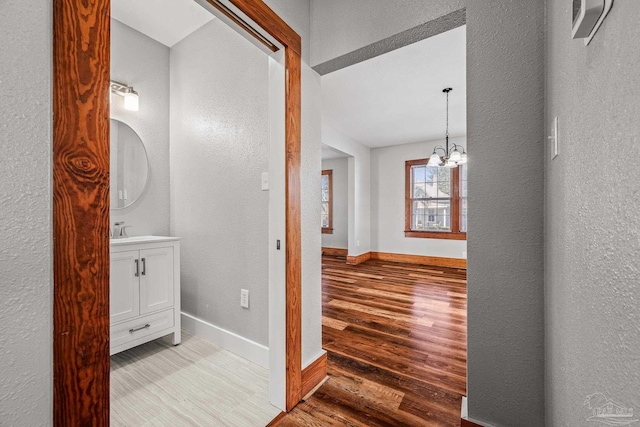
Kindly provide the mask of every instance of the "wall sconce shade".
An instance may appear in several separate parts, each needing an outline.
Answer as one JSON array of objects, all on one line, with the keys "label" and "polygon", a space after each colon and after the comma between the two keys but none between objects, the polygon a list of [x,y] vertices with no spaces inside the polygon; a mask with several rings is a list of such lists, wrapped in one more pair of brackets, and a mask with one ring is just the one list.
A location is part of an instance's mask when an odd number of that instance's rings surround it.
[{"label": "wall sconce shade", "polygon": [[114,81],[111,81],[110,84],[111,93],[113,93],[122,96],[124,99],[124,109],[131,111],[139,111],[139,96],[137,92],[132,87],[125,84]]}]

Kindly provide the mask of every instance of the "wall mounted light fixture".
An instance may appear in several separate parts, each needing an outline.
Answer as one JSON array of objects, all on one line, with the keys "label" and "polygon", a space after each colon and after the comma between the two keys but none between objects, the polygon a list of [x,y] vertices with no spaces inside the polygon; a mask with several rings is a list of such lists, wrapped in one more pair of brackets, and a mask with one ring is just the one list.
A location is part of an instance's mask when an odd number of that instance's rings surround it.
[{"label": "wall mounted light fixture", "polygon": [[[440,167],[454,168],[459,165],[467,163],[467,155],[463,146],[455,144],[456,143],[449,144],[449,93],[454,89],[450,88],[446,88],[442,91],[446,94],[446,141],[445,146],[438,145],[434,148],[433,153],[430,157],[427,166],[432,167],[442,166]],[[442,151],[443,156],[441,157],[437,151]]]},{"label": "wall mounted light fixture", "polygon": [[124,99],[124,108],[131,111],[139,111],[139,97],[137,92],[132,87],[122,83],[114,81],[110,81],[110,92],[122,96]]}]

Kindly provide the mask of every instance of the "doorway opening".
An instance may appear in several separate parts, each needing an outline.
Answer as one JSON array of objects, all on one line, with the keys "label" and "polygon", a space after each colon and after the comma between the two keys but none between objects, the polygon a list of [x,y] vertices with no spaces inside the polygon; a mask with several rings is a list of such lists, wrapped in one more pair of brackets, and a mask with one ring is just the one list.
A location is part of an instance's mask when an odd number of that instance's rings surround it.
[{"label": "doorway opening", "polygon": [[[56,425],[109,424],[109,344],[110,340],[109,291],[109,106],[108,97],[110,85],[109,58],[110,0],[96,1],[87,6],[76,1],[54,1],[54,208],[54,419]],[[282,224],[276,231],[283,247],[269,262],[277,265],[281,312],[281,329],[271,334],[281,336],[270,352],[270,365],[274,365],[278,375],[272,400],[283,409],[291,409],[301,399],[300,314],[300,192],[299,179],[300,155],[300,37],[263,3],[249,0],[231,2],[210,0],[201,4],[217,14],[218,19],[238,25],[240,20],[243,35],[250,26],[253,30],[247,37],[266,47],[265,40],[280,49],[273,57],[280,68],[280,116],[278,131],[281,138],[279,169],[271,177],[271,184],[278,183]]]},{"label": "doorway opening", "polygon": [[[449,120],[450,142],[466,147],[466,26],[462,26],[322,76],[323,120],[323,170],[332,170],[332,191],[327,192],[332,199],[332,231],[323,235],[322,281],[323,300],[323,347],[328,353],[328,372],[332,377],[307,403],[296,408],[289,417],[302,420],[312,412],[355,422],[364,414],[382,422],[390,420],[404,425],[459,424],[462,399],[466,390],[466,164],[455,169],[426,166],[436,146],[445,144],[446,102],[443,89],[451,86]],[[339,218],[348,216],[341,227]]]}]

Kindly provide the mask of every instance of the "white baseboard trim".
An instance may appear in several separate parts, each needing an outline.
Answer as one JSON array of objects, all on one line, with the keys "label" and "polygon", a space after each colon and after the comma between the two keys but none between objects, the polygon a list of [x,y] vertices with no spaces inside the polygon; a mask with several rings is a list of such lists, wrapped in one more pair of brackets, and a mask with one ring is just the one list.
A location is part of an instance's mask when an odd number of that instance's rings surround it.
[{"label": "white baseboard trim", "polygon": [[461,413],[461,418],[464,419],[468,419],[468,407],[467,398],[466,396],[462,396]]},{"label": "white baseboard trim", "polygon": [[261,366],[269,370],[269,348],[234,333],[226,330],[186,313],[181,313],[182,328],[222,348]]}]

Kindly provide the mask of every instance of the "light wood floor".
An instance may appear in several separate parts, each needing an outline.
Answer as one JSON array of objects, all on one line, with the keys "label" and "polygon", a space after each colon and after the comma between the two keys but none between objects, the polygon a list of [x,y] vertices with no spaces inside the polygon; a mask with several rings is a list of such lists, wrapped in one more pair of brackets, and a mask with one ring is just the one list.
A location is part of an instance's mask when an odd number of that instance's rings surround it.
[{"label": "light wood floor", "polygon": [[279,413],[278,409],[269,404],[268,393],[268,370],[263,368],[188,333],[183,330],[181,345],[174,347],[167,338],[154,341],[115,355],[111,357],[111,426],[125,426],[129,427],[146,426],[152,427],[167,426],[176,427],[199,426],[248,426],[263,427]]},{"label": "light wood floor", "polygon": [[322,268],[323,306],[323,346],[328,353],[328,371],[330,379],[305,402],[301,403],[282,420],[279,426],[460,426],[461,395],[466,394],[466,270],[412,265],[372,260],[357,266],[345,265],[345,258],[324,256]]}]

